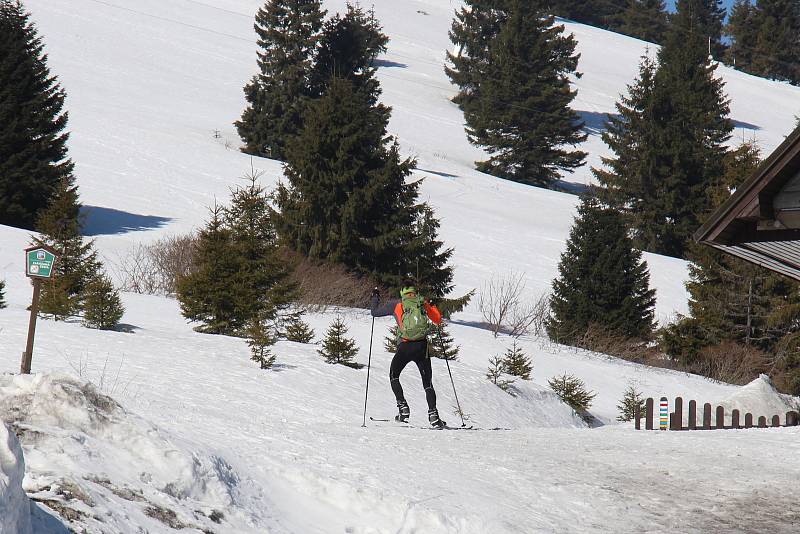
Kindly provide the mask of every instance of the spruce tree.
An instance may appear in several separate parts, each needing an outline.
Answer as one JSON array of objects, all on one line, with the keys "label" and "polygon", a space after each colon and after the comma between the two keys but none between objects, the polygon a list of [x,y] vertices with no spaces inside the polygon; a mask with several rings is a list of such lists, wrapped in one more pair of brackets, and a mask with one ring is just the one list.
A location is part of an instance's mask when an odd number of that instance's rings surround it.
[{"label": "spruce tree", "polygon": [[41,211],[35,225],[40,237],[34,237],[33,242],[54,248],[58,255],[52,278],[43,281],[40,302],[40,312],[60,320],[77,314],[82,306],[83,294],[89,284],[99,276],[100,267],[93,241],[87,240],[81,235],[80,214],[80,206],[77,189],[71,177],[65,177],[60,180],[47,208]]},{"label": "spruce tree", "polygon": [[749,0],[736,0],[732,7],[725,31],[731,42],[725,57],[726,63],[746,72],[753,73],[753,55],[757,46],[759,27],[759,20],[757,7]]},{"label": "spruce tree", "polygon": [[397,351],[399,342],[401,336],[400,332],[400,328],[396,324],[390,328],[388,333],[384,339],[384,345],[386,352],[394,354]]},{"label": "spruce tree", "polygon": [[622,15],[626,7],[626,0],[550,0],[546,3],[549,13],[578,22],[614,31],[618,31],[623,22]]},{"label": "spruce tree", "polygon": [[523,0],[507,0],[507,18],[489,47],[489,60],[482,78],[477,102],[464,108],[468,139],[474,144],[484,147],[491,156],[489,160],[476,163],[478,170],[500,177],[524,183],[549,186],[559,177],[559,171],[570,171],[582,165],[586,153],[570,149],[586,139],[582,123],[569,105],[578,93],[570,87],[569,77],[575,75],[579,56],[575,54],[576,42],[572,35],[564,36],[564,25],[555,25],[553,17],[545,14],[539,2]]},{"label": "spruce tree", "polygon": [[67,113],[63,111],[65,93],[49,70],[43,43],[35,27],[19,2],[12,0],[0,0],[0,224],[33,229],[41,211],[50,203],[51,197],[61,181],[72,181],[73,164],[67,157]]},{"label": "spruce tree", "polygon": [[217,334],[235,334],[245,323],[235,304],[242,299],[243,293],[239,278],[239,272],[246,268],[234,242],[232,231],[223,224],[223,207],[215,205],[211,212],[211,217],[204,228],[199,232],[194,251],[195,259],[195,267],[188,275],[180,279],[177,284],[177,296],[181,306],[182,313],[187,319],[203,323],[195,329],[201,332]]},{"label": "spruce tree", "polygon": [[640,413],[644,413],[645,409],[645,400],[633,384],[629,384],[625,391],[624,395],[617,407],[620,413],[616,421],[624,422],[628,422],[634,419],[637,407]]},{"label": "spruce tree", "polygon": [[531,380],[532,364],[530,358],[526,356],[522,348],[517,345],[515,340],[510,348],[509,347],[503,357],[502,362],[505,372],[510,375],[519,377],[524,380]]},{"label": "spruce tree", "polygon": [[708,56],[708,45],[710,40],[712,57],[717,60],[721,60],[725,54],[726,48],[722,38],[723,34],[724,21],[727,14],[727,10],[724,4],[724,0],[676,0],[676,14],[670,17],[670,24],[681,24],[681,18],[684,14],[690,17],[692,27],[701,37],[705,46],[704,53]]},{"label": "spruce tree", "polygon": [[652,181],[652,169],[658,157],[658,147],[655,137],[655,120],[652,103],[657,64],[646,53],[641,59],[638,78],[628,86],[627,95],[622,95],[616,105],[617,115],[609,115],[605,130],[601,137],[612,152],[613,157],[601,157],[604,168],[591,169],[602,186],[597,192],[603,202],[623,215],[636,236],[650,207],[650,198],[659,190]]},{"label": "spruce tree", "polygon": [[723,82],[714,76],[716,65],[710,62],[707,55],[707,32],[717,18],[711,0],[678,0],[678,11],[672,18],[665,44],[658,53],[659,66],[655,76],[652,98],[654,145],[646,148],[657,152],[649,179],[652,192],[647,202],[647,212],[643,213],[636,228],[639,244],[648,251],[674,256],[682,256],[691,237],[709,207],[707,191],[718,183],[724,171],[723,164],[727,141],[732,130],[728,102],[723,91]]},{"label": "spruce tree", "polygon": [[191,320],[205,323],[197,329],[202,332],[235,335],[240,334],[255,319],[270,321],[274,330],[281,333],[284,326],[295,314],[289,310],[297,292],[296,285],[288,280],[289,270],[279,254],[275,229],[272,221],[268,195],[258,183],[258,174],[247,175],[247,185],[233,189],[229,207],[215,206],[206,228],[200,233],[196,247],[196,264],[194,270],[179,282],[177,292],[184,316]]},{"label": "spruce tree", "polygon": [[565,374],[548,379],[548,384],[551,388],[560,398],[583,417],[591,406],[596,393],[587,390],[583,381],[573,375]]},{"label": "spruce tree", "polygon": [[[387,115],[382,104],[373,104],[371,96],[356,90],[351,81],[334,78],[324,96],[308,105],[302,132],[289,144],[285,172],[290,184],[279,186],[275,196],[278,211],[274,216],[280,236],[289,247],[310,258],[342,264],[358,274],[370,276],[387,287],[398,286],[403,278],[414,273],[417,265],[430,269],[425,275],[437,284],[431,296],[442,296],[438,292],[448,290],[452,272],[441,264],[450,254],[436,250],[435,225],[432,221],[425,222],[425,205],[417,203],[419,182],[405,183],[415,165],[415,160],[401,158],[397,141],[386,135]],[[425,236],[418,236],[418,228],[425,229]]]},{"label": "spruce tree", "polygon": [[271,348],[276,343],[277,339],[269,323],[270,319],[260,315],[258,315],[250,319],[245,334],[247,342],[251,352],[251,360],[259,364],[261,369],[268,369],[272,367],[276,360],[277,356],[273,354]]},{"label": "spruce tree", "polygon": [[248,106],[235,124],[244,143],[243,151],[249,154],[284,160],[286,142],[299,131],[302,125],[301,116],[307,100],[312,96],[311,77],[314,56],[324,16],[320,0],[267,0],[257,14],[254,27],[258,37],[258,61],[259,73],[243,88]]},{"label": "spruce tree", "polygon": [[83,295],[83,324],[91,328],[106,330],[116,328],[124,313],[124,308],[116,288],[106,274],[102,273],[88,284]]},{"label": "spruce tree", "polygon": [[286,328],[285,336],[288,341],[307,344],[313,341],[315,334],[313,329],[298,316],[293,318],[287,323]]},{"label": "spruce tree", "polygon": [[245,177],[247,185],[237,187],[232,191],[230,204],[224,211],[225,226],[230,229],[233,247],[242,265],[236,275],[237,293],[236,312],[242,327],[259,315],[273,322],[275,330],[280,333],[284,330],[283,325],[293,317],[290,307],[297,294],[296,285],[288,280],[289,270],[279,254],[275,229],[272,219],[268,196],[265,190],[258,182],[258,174],[252,173]]},{"label": "spruce tree", "polygon": [[489,380],[501,389],[508,392],[510,387],[514,382],[514,380],[506,379],[502,378],[505,371],[503,362],[501,358],[497,356],[495,356],[489,359],[489,367],[486,376]]},{"label": "spruce tree", "polygon": [[428,353],[430,357],[453,361],[457,360],[460,348],[459,346],[456,346],[454,340],[448,331],[444,322],[433,326],[428,337]]},{"label": "spruce tree", "polygon": [[320,36],[318,50],[312,74],[312,84],[314,95],[318,97],[324,95],[331,79],[336,77],[350,80],[356,89],[372,96],[375,105],[380,94],[379,82],[375,78],[376,67],[375,62],[378,55],[386,51],[389,39],[382,31],[382,27],[372,12],[367,13],[359,6],[348,3],[345,15],[337,14],[325,23]]},{"label": "spruce tree", "polygon": [[7,307],[7,305],[5,301],[5,282],[4,280],[0,280],[0,309]]},{"label": "spruce tree", "polygon": [[621,17],[622,22],[619,31],[624,34],[654,43],[662,43],[667,29],[667,15],[664,0],[629,0]]},{"label": "spruce tree", "polygon": [[614,153],[614,158],[604,158],[605,170],[594,170],[605,190],[600,193],[604,202],[623,213],[631,226],[637,247],[653,252],[678,257],[683,256],[694,232],[709,209],[708,190],[718,183],[723,172],[723,161],[732,126],[727,116],[729,111],[721,80],[714,77],[715,64],[710,63],[703,47],[702,25],[699,19],[699,0],[681,0],[656,64],[643,57],[638,79],[629,87],[629,92],[617,105],[620,116],[609,120],[609,127],[603,138]]},{"label": "spruce tree", "polygon": [[[703,245],[694,245],[690,248],[689,281],[685,284],[689,294],[690,316],[681,318],[661,331],[661,346],[668,354],[678,357],[685,364],[691,365],[696,362],[703,348],[727,341],[733,341],[768,351],[775,350],[785,336],[794,329],[794,309],[798,301],[798,284],[769,270]],[[726,155],[724,179],[713,189],[708,192],[712,208],[718,207],[729,198],[731,192],[748,178],[759,164],[759,150],[751,143],[746,143]]]},{"label": "spruce tree", "polygon": [[404,253],[409,259],[413,259],[413,265],[409,265],[417,282],[417,289],[423,295],[429,295],[437,298],[450,293],[452,288],[453,268],[447,264],[453,253],[453,248],[444,248],[444,243],[437,237],[440,223],[431,207],[427,203],[420,204],[416,221],[412,224],[410,240],[405,247]]},{"label": "spruce tree", "polygon": [[347,327],[339,315],[333,322],[330,326],[322,343],[322,348],[317,352],[325,358],[326,363],[335,364],[340,364],[355,368],[364,367],[353,360],[358,351],[354,340],[346,337],[348,331]]},{"label": "spruce tree", "polygon": [[465,113],[475,111],[480,104],[481,82],[486,79],[490,61],[490,46],[499,33],[507,16],[505,9],[505,0],[464,0],[464,6],[456,14],[449,33],[450,39],[456,48],[455,53],[447,52],[448,65],[444,69],[451,82],[459,87],[459,92],[453,100]]},{"label": "spruce tree", "polygon": [[611,333],[632,338],[649,338],[654,326],[655,291],[649,288],[649,275],[646,263],[628,235],[623,219],[617,212],[603,207],[591,197],[584,197],[558,267],[559,275],[553,282],[553,293],[551,299],[551,314],[546,325],[549,337],[556,342],[567,344],[577,343],[590,325],[599,325]]},{"label": "spruce tree", "polygon": [[800,80],[800,40],[797,36],[800,32],[800,4],[795,0],[758,0],[756,17],[758,29],[755,41],[756,45],[752,53],[750,72],[773,79],[788,81],[797,84]]}]

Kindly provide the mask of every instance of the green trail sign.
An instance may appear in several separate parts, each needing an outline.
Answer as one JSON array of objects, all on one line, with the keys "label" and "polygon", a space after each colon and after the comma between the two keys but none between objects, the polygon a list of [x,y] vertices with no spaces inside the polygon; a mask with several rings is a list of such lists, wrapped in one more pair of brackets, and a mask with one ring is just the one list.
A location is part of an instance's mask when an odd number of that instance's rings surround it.
[{"label": "green trail sign", "polygon": [[42,280],[49,279],[53,276],[53,269],[57,256],[54,250],[44,245],[40,245],[25,249],[26,267],[26,275],[32,279],[33,285],[33,294],[30,312],[28,335],[26,349],[22,356],[21,369],[21,374],[30,374],[37,317]]},{"label": "green trail sign", "polygon": [[30,277],[41,278],[51,278],[53,271],[53,267],[56,259],[55,255],[44,247],[33,247],[26,250],[26,275]]}]

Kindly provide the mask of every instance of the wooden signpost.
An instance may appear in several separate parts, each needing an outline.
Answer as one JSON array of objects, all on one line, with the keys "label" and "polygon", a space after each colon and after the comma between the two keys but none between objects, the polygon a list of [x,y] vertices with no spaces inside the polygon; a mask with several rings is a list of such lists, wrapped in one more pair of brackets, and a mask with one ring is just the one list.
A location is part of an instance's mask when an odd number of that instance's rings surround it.
[{"label": "wooden signpost", "polygon": [[53,249],[44,245],[39,245],[25,249],[26,275],[32,279],[33,285],[33,295],[30,310],[29,326],[26,349],[22,356],[21,369],[21,374],[29,374],[31,370],[32,357],[41,286],[42,280],[52,278],[57,255]]}]

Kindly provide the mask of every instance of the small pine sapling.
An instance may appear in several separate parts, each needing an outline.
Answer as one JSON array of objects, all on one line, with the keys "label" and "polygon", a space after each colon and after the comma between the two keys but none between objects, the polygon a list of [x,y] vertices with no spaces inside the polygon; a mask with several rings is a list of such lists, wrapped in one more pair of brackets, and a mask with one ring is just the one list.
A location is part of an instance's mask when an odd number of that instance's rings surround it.
[{"label": "small pine sapling", "polygon": [[554,377],[547,381],[552,390],[566,403],[582,416],[586,415],[596,394],[587,390],[583,381],[573,375],[569,375],[565,374]]},{"label": "small pine sapling", "polygon": [[5,295],[5,282],[4,280],[0,280],[0,309],[1,309],[6,307],[6,303],[4,299]]},{"label": "small pine sapling", "polygon": [[287,322],[285,336],[287,340],[300,343],[311,344],[315,336],[314,330],[298,316],[294,316]]},{"label": "small pine sapling", "polygon": [[259,364],[261,369],[268,369],[272,367],[276,360],[276,355],[272,353],[271,347],[276,343],[277,338],[268,325],[268,322],[262,317],[255,317],[249,324],[246,330],[246,339],[251,352],[251,360]]},{"label": "small pine sapling", "polygon": [[124,313],[124,309],[117,290],[107,275],[103,273],[99,275],[87,285],[82,295],[83,307],[83,324],[87,327],[106,330],[112,329],[118,325]]},{"label": "small pine sapling", "polygon": [[389,333],[384,339],[384,347],[388,353],[395,353],[397,350],[400,337],[400,331],[399,326],[395,325],[389,329]]},{"label": "small pine sapling", "polygon": [[454,340],[447,330],[444,322],[433,327],[429,336],[429,356],[441,359],[453,361],[457,360],[460,347],[454,345]]},{"label": "small pine sapling", "polygon": [[502,364],[506,373],[520,378],[524,380],[531,380],[532,365],[531,361],[517,344],[514,340],[512,347],[508,348],[502,360]]},{"label": "small pine sapling", "polygon": [[620,403],[617,407],[620,413],[616,421],[624,422],[628,422],[634,419],[637,407],[638,407],[640,413],[644,413],[645,407],[645,401],[640,392],[636,390],[635,386],[631,382],[628,386]]},{"label": "small pine sapling", "polygon": [[320,350],[317,350],[319,354],[324,357],[326,362],[332,364],[340,364],[355,368],[359,368],[364,366],[352,360],[358,352],[355,341],[346,337],[348,330],[346,324],[338,315],[327,331]]},{"label": "small pine sapling", "polygon": [[504,367],[501,357],[495,356],[489,360],[489,367],[486,376],[490,381],[504,391],[508,392],[509,388],[514,381],[502,378],[504,371]]}]

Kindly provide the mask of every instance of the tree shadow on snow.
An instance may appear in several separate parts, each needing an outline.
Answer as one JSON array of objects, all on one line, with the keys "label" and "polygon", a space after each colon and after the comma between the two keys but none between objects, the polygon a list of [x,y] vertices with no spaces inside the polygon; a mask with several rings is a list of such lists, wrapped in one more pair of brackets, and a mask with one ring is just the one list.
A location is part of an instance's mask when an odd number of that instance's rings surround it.
[{"label": "tree shadow on snow", "polygon": [[754,130],[761,130],[760,126],[745,122],[744,121],[732,120],[731,122],[735,128],[740,128]]},{"label": "tree shadow on snow", "polygon": [[448,178],[458,178],[458,176],[453,174],[440,171],[436,171],[428,169],[418,168],[417,171],[423,173],[435,174],[436,175]]},{"label": "tree shadow on snow", "polygon": [[400,68],[408,68],[407,64],[396,62],[389,60],[382,59],[378,59],[373,61],[373,67]]},{"label": "tree shadow on snow", "polygon": [[141,329],[141,327],[129,324],[123,323],[119,323],[111,330],[123,333],[130,333],[132,334]]},{"label": "tree shadow on snow", "polygon": [[81,213],[83,217],[83,235],[88,236],[119,234],[163,227],[173,219],[165,217],[135,214],[110,208],[91,206],[83,206]]},{"label": "tree shadow on snow", "polygon": [[288,370],[292,370],[298,368],[296,367],[298,366],[279,363],[276,363],[271,366],[270,370],[277,372],[283,372]]},{"label": "tree shadow on snow", "polygon": [[584,125],[583,129],[590,135],[599,135],[607,130],[607,124],[610,117],[619,118],[619,114],[611,114],[603,112],[585,111],[576,110],[576,112]]}]

